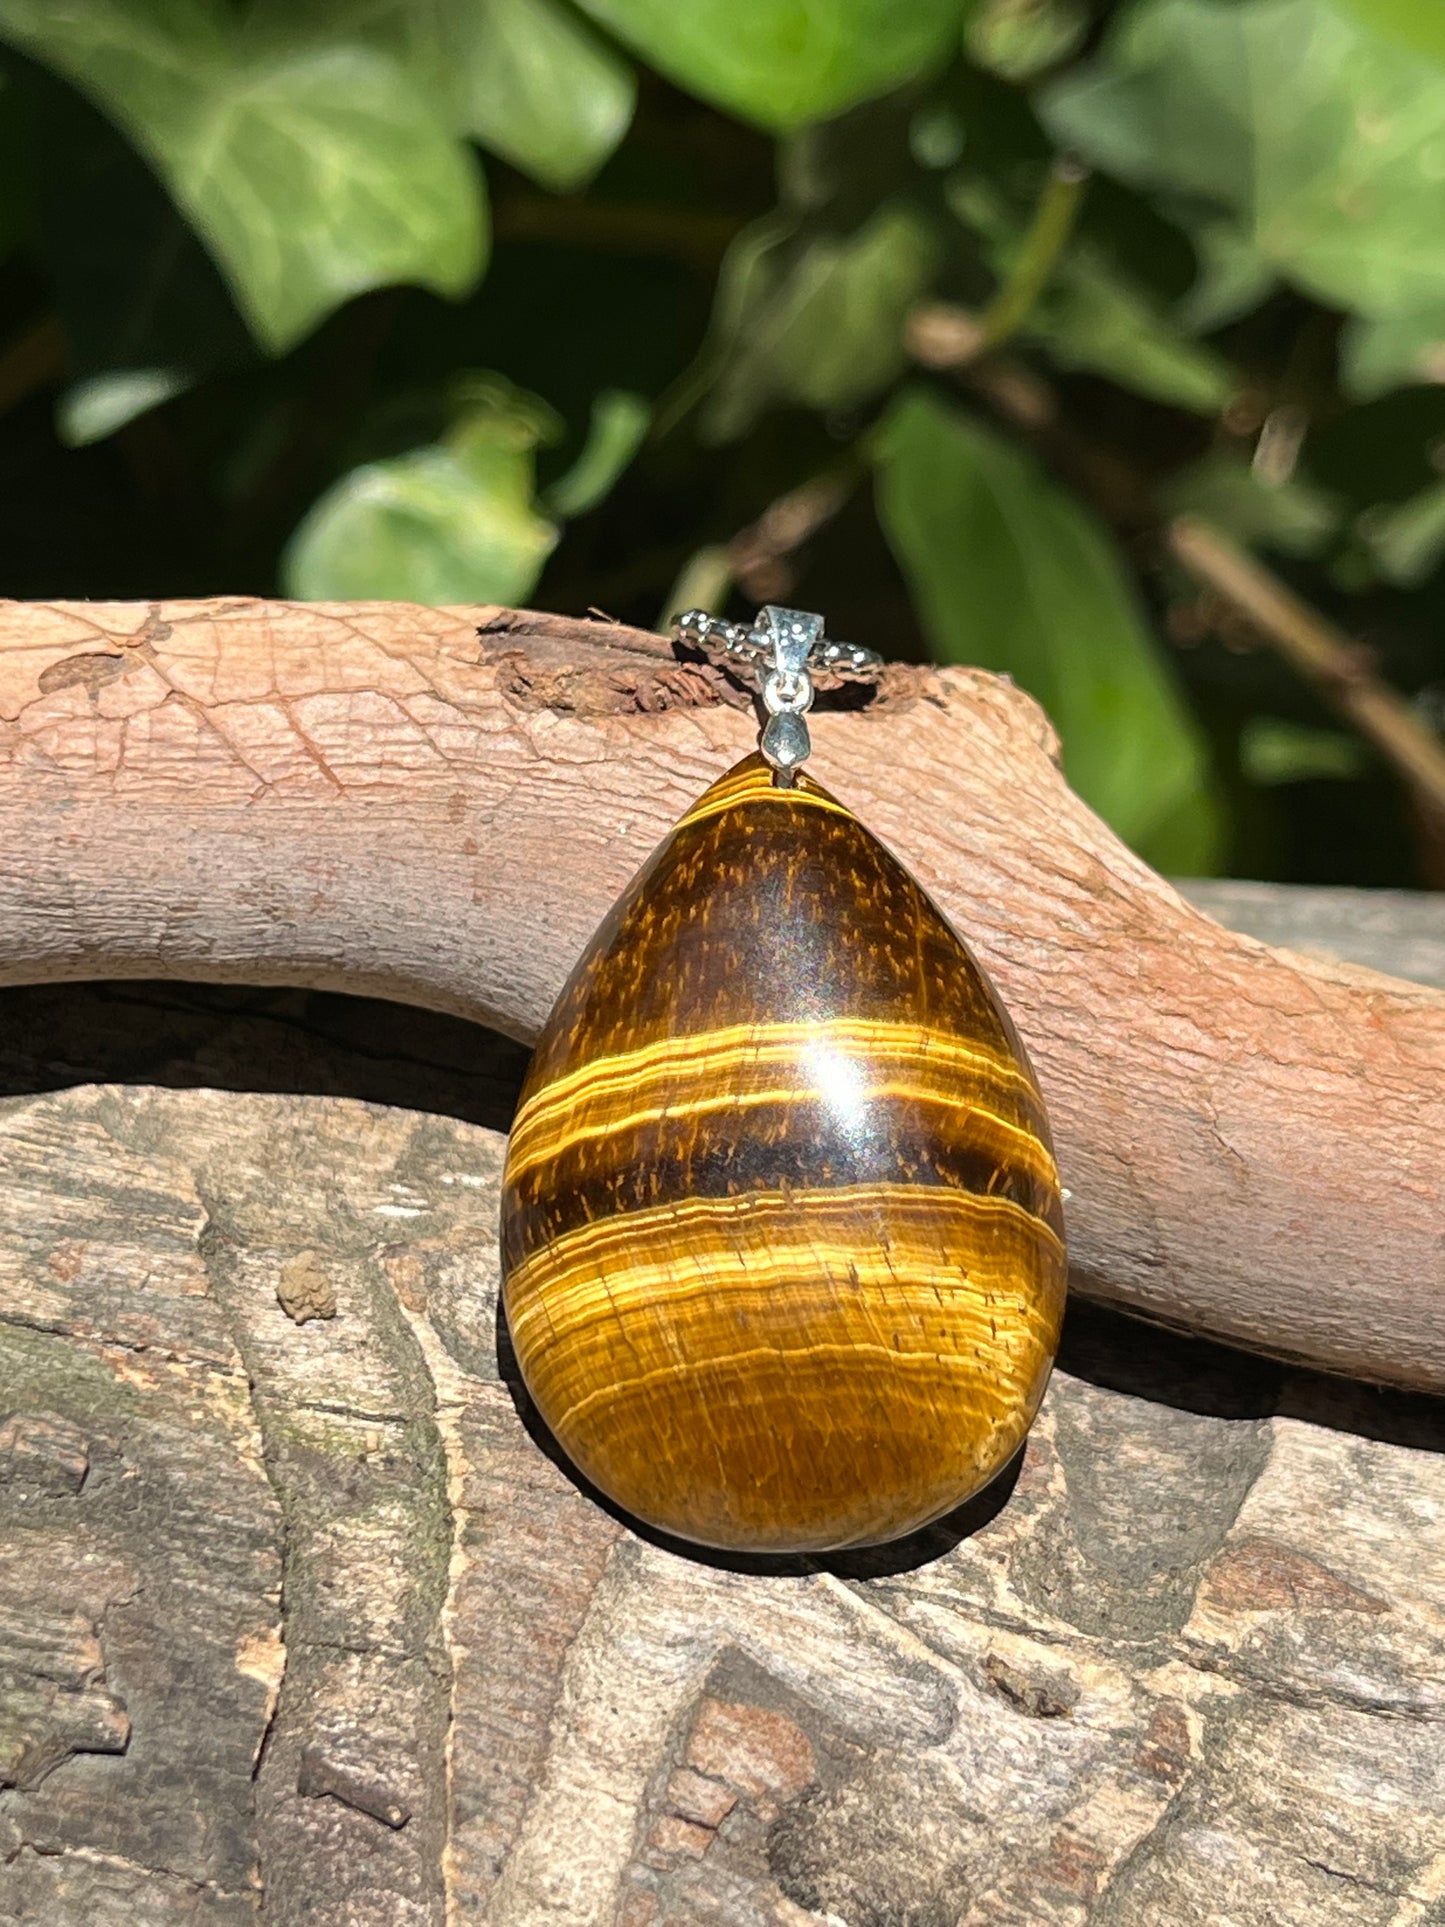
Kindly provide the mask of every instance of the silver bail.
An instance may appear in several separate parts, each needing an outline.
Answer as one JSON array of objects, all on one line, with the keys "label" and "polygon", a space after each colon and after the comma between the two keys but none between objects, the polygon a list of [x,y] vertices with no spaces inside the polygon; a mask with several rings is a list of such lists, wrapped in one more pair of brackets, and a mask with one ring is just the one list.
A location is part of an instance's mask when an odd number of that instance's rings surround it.
[{"label": "silver bail", "polygon": [[772,652],[774,673],[784,675],[802,673],[815,646],[823,638],[824,618],[818,614],[794,610],[774,605],[765,605],[758,611],[753,630]]},{"label": "silver bail", "polygon": [[822,639],[824,624],[822,616],[767,604],[760,610],[754,626],[754,635],[771,659],[762,687],[763,702],[769,713],[760,737],[761,752],[774,771],[780,787],[790,786],[797,769],[811,753],[811,737],[805,718],[815,696],[808,664],[814,648]]},{"label": "silver bail", "polygon": [[811,737],[804,715],[793,711],[783,711],[768,717],[760,736],[760,750],[775,772],[780,786],[788,787],[795,772],[811,753]]}]

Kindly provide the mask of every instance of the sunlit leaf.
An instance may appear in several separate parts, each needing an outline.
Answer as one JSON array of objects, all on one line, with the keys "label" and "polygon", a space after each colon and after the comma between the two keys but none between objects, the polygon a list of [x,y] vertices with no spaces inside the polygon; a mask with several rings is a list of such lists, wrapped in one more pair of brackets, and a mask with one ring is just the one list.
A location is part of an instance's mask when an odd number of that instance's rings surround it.
[{"label": "sunlit leaf", "polygon": [[590,178],[626,133],[635,106],[636,82],[629,66],[567,10],[549,0],[491,0],[483,7],[470,0],[459,0],[447,13],[452,30],[443,43],[454,59],[452,84],[461,112],[461,126],[531,175],[557,189],[573,188]]},{"label": "sunlit leaf", "polygon": [[258,339],[275,351],[288,346],[349,297],[376,286],[413,281],[454,296],[472,286],[485,261],[485,207],[476,159],[446,128],[424,90],[392,59],[372,48],[252,31],[224,0],[72,0],[63,8],[41,0],[0,0],[0,34],[66,75],[119,123],[154,164],[218,261]]},{"label": "sunlit leaf", "polygon": [[1138,0],[1123,13],[1100,58],[1042,90],[1040,111],[1054,136],[1122,179],[1229,212],[1258,255],[1301,288],[1329,302],[1379,316],[1445,300],[1445,73],[1325,0]]},{"label": "sunlit leaf", "polygon": [[291,540],[282,565],[287,593],[301,600],[400,599],[431,605],[519,601],[531,591],[559,533],[535,504],[533,452],[540,441],[553,439],[560,428],[547,406],[495,379],[479,385],[445,441],[357,468],[341,478],[312,509]]},{"label": "sunlit leaf", "polygon": [[1131,844],[1154,862],[1187,872],[1209,867],[1215,830],[1203,750],[1166,665],[1142,620],[1108,536],[1084,509],[1043,475],[1029,456],[925,391],[910,391],[896,403],[878,439],[878,503],[885,530],[911,586],[927,634],[939,658],[1007,672],[1041,701],[1061,733],[1066,771],[1075,789]]},{"label": "sunlit leaf", "polygon": [[78,381],[63,394],[57,406],[57,430],[61,441],[76,448],[98,442],[191,386],[191,377],[183,371],[169,366],[119,370]]},{"label": "sunlit leaf", "polygon": [[788,129],[835,114],[854,103],[883,93],[938,63],[955,39],[963,12],[958,0],[749,0],[744,8],[735,0],[579,0],[584,10],[681,87],[766,128]]},{"label": "sunlit leaf", "polygon": [[1438,0],[1344,0],[1344,4],[1377,31],[1445,65],[1445,9]]},{"label": "sunlit leaf", "polygon": [[576,187],[592,175],[625,135],[635,104],[636,84],[627,62],[559,0],[336,0],[251,0],[253,28],[295,33],[305,24],[315,37],[369,45],[397,58],[454,132],[471,135],[538,180],[558,190]]},{"label": "sunlit leaf", "polygon": [[715,383],[703,416],[706,436],[720,442],[740,436],[769,404],[792,401],[821,410],[845,409],[865,400],[893,379],[905,365],[903,318],[932,275],[937,249],[931,230],[910,207],[884,206],[854,235],[795,230],[791,224],[769,218],[738,238],[723,268],[708,356]]}]

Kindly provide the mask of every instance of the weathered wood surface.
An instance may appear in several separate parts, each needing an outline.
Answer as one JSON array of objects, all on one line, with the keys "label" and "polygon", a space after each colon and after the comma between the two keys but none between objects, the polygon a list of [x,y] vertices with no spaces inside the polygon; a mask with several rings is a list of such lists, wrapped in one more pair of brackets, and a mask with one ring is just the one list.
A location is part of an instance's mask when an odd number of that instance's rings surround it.
[{"label": "weathered wood surface", "polygon": [[[1016,1481],[920,1544],[811,1571],[711,1565],[638,1538],[580,1494],[527,1432],[496,1363],[495,1210],[502,1137],[522,1053],[456,1020],[317,994],[120,985],[12,989],[0,998],[0,1917],[44,1927],[494,1927],[1436,1927],[1445,1917],[1445,1411],[1434,1401],[1326,1380],[1076,1307],[1056,1378]],[[1314,922],[1298,940],[1340,950],[1340,937]]]},{"label": "weathered wood surface", "polygon": [[[750,744],[753,724],[716,670],[677,663],[659,637],[556,618],[380,606],[301,607],[239,602],[0,609],[0,982],[153,975],[339,988],[397,996],[532,1036],[581,945],[629,873],[704,785]],[[1022,694],[982,673],[895,668],[870,706],[816,717],[817,771],[899,853],[976,945],[1018,1019],[1051,1106],[1066,1184],[1075,1285],[1100,1299],[1270,1353],[1408,1386],[1445,1387],[1445,1002],[1440,993],[1261,948],[1196,914],[1112,838],[1062,784],[1047,724]]]}]

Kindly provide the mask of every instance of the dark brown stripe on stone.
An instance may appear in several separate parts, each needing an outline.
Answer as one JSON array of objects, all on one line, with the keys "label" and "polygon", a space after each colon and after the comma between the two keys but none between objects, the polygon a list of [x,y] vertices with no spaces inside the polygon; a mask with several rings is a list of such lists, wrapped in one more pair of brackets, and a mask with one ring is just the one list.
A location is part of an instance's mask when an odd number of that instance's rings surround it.
[{"label": "dark brown stripe on stone", "polygon": [[697,1118],[666,1118],[585,1142],[530,1168],[515,1181],[516,1210],[508,1215],[507,1263],[518,1263],[539,1246],[585,1222],[698,1196],[716,1196],[874,1182],[942,1187],[1009,1198],[1063,1236],[1058,1191],[1046,1148],[1029,1161],[996,1124],[959,1103],[874,1099],[868,1105],[867,1133],[842,1131],[831,1107],[805,1096]]}]

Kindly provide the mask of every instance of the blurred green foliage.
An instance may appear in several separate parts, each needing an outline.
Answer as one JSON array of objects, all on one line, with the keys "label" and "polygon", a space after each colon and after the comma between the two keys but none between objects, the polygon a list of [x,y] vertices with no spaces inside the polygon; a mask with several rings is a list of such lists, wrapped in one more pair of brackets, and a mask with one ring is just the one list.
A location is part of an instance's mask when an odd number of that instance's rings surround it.
[{"label": "blurred green foliage", "polygon": [[[1081,504],[1043,475],[1032,457],[947,403],[910,389],[886,416],[877,450],[878,508],[938,657],[1008,672],[1040,698],[1061,734],[1069,781],[1128,840],[1164,867],[1187,873],[1206,866],[1213,852],[1215,825],[1202,742],[1162,658],[1146,630],[1108,534]],[[979,554],[990,558],[983,571],[972,564]]]},{"label": "blurred green foliage", "polygon": [[[1442,0],[0,0],[0,591],[21,596],[232,592],[534,603],[655,623],[688,588],[824,608],[833,631],[890,651],[1005,670],[1047,705],[1074,785],[1138,850],[1163,867],[1368,883],[1443,881],[1395,781],[1279,660],[1165,561],[1159,528],[1180,511],[1208,517],[1363,643],[1433,728],[1445,718],[1445,38]],[[824,482],[834,511],[794,553],[725,546],[779,501]]]}]

